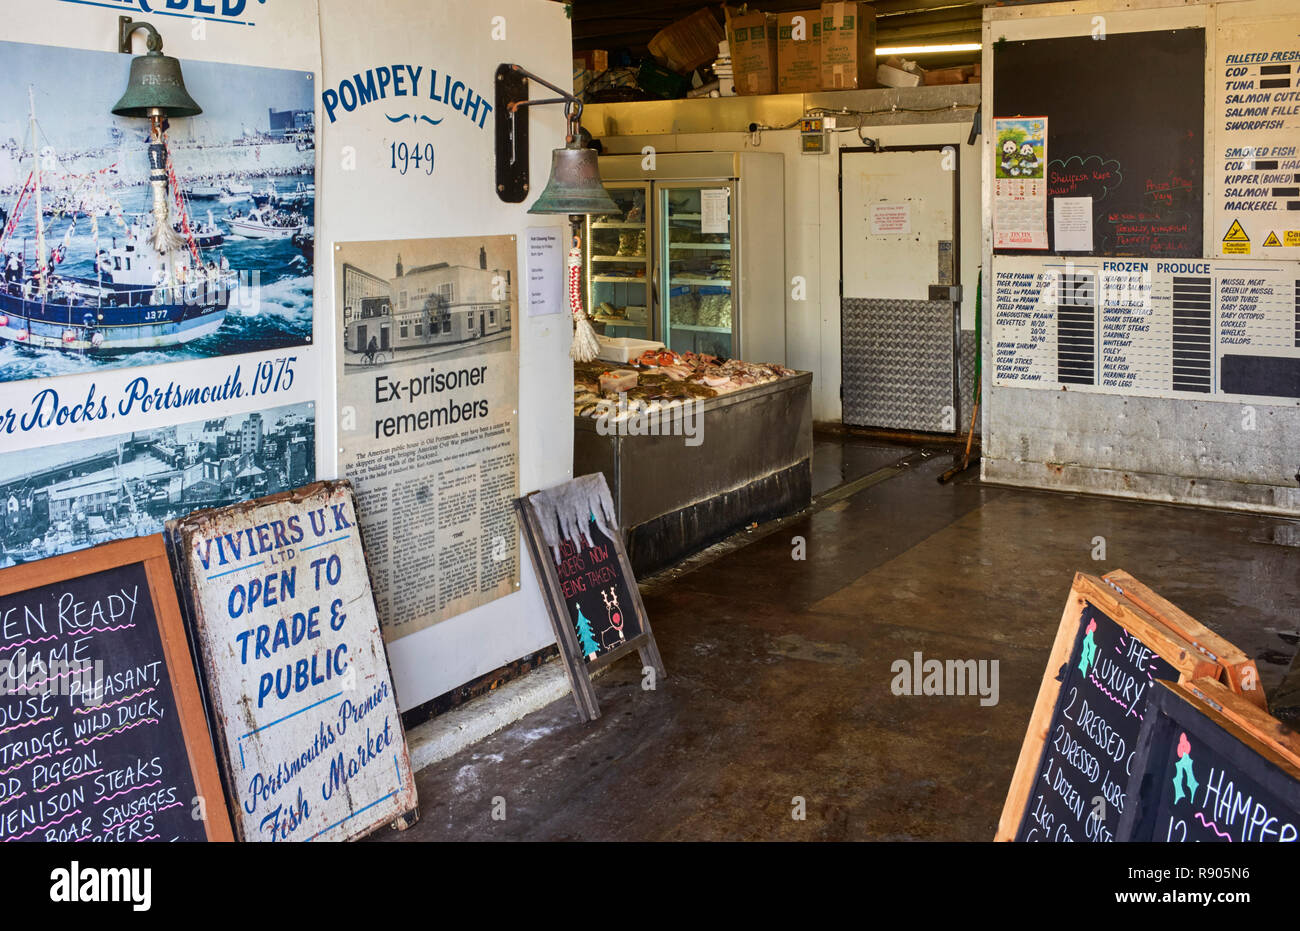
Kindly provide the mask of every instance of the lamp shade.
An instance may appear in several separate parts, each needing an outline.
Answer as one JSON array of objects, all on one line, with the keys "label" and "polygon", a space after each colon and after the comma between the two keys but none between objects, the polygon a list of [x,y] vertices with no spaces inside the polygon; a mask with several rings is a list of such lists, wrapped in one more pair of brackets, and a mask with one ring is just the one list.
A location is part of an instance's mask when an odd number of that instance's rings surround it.
[{"label": "lamp shade", "polygon": [[593,149],[579,147],[575,142],[564,148],[553,150],[551,172],[545,188],[528,212],[532,214],[563,214],[572,215],[595,214],[615,214],[621,212],[601,183],[598,165],[598,153]]},{"label": "lamp shade", "polygon": [[147,55],[132,58],[127,89],[111,111],[118,116],[146,118],[156,116],[173,117],[188,117],[200,114],[202,110],[186,90],[179,60],[151,50]]}]

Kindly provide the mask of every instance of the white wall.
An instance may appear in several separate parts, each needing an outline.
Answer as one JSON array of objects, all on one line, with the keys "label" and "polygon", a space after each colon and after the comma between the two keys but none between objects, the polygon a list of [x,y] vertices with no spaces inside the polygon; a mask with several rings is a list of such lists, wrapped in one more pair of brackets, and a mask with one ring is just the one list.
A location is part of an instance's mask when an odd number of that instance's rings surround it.
[{"label": "white wall", "polygon": [[[320,140],[323,179],[318,289],[331,321],[317,333],[333,347],[335,305],[330,261],[335,241],[512,234],[518,237],[517,269],[521,279],[525,273],[524,233],[528,226],[563,226],[564,217],[528,217],[525,205],[505,204],[495,194],[492,113],[481,128],[459,114],[430,129],[410,129],[411,123],[389,124],[377,108],[372,115],[360,109],[323,125]],[[323,88],[376,64],[409,63],[455,75],[491,101],[497,64],[511,61],[560,84],[571,74],[571,28],[561,5],[543,0],[505,0],[492,4],[387,0],[382,4],[358,4],[349,0],[321,0]],[[534,573],[521,544],[521,591],[389,643],[389,651],[400,707],[405,710],[555,641]],[[520,490],[525,492],[568,479],[572,472],[572,365],[567,353],[572,333],[567,314],[529,318],[523,300],[516,321],[520,338],[519,407],[518,413]],[[551,150],[564,144],[562,107],[533,109],[530,134],[531,190],[540,192],[549,170]],[[399,176],[390,169],[389,141],[410,137],[434,141],[437,167],[430,178]],[[336,423],[335,413],[322,411],[321,423]],[[332,452],[339,448],[331,435],[321,437]],[[355,168],[349,168],[347,146],[355,148]],[[325,398],[333,397],[332,368]]]},{"label": "white wall", "polygon": [[[798,129],[761,131],[756,144],[745,128],[756,111],[745,108],[762,98],[725,99],[677,101],[678,118],[693,130],[708,127],[714,131],[640,132],[640,127],[655,128],[657,104],[588,106],[583,125],[600,138],[608,154],[638,152],[647,144],[659,151],[757,151],[782,153],[785,161],[786,283],[786,366],[813,372],[813,419],[820,422],[840,421],[840,321],[839,288],[840,238],[838,175],[840,148],[862,145],[853,131],[833,133],[830,151],[823,155],[801,154]],[[862,132],[885,146],[950,144],[958,148],[961,184],[962,327],[969,330],[974,328],[974,298],[981,252],[979,146],[967,146],[973,108],[955,110],[954,122],[884,125],[867,117]],[[791,97],[786,111],[798,113],[813,105],[874,109],[898,100],[908,107],[907,91],[864,91]],[[972,88],[920,88],[926,106],[961,93],[961,103],[974,98]],[[807,279],[806,301],[792,299],[790,281],[799,274]],[[856,118],[840,117],[841,125]]]},{"label": "white wall", "polygon": [[[0,40],[118,54],[118,16],[123,13],[156,26],[163,39],[163,53],[176,58],[301,71],[304,82],[318,79],[320,57],[316,0],[279,0],[270,8],[259,6],[238,18],[217,16],[196,18],[188,12],[169,13],[164,7],[146,15],[133,5],[100,7],[69,0],[0,0]],[[34,407],[34,395],[51,387],[70,405],[92,395],[116,404],[131,380],[144,375],[154,387],[219,385],[228,378],[241,381],[263,361],[294,355],[297,360],[293,388],[270,395],[250,396],[204,405],[174,406],[129,414],[21,431],[6,431],[0,439],[0,453],[119,435],[278,406],[317,401],[321,390],[322,353],[318,347],[306,347],[120,368],[68,366],[69,373],[56,377],[0,382],[0,412],[13,411],[19,417]],[[26,112],[25,81],[34,83],[37,114],[43,132],[84,109],[94,138],[125,88],[130,56],[121,54],[122,82],[117,86],[86,85],[77,101],[55,100],[38,76],[8,75],[23,92],[21,101],[8,100],[10,113],[16,103]],[[80,171],[89,166],[68,157],[83,141],[58,132],[48,142],[63,147],[60,164]],[[2,138],[16,137],[26,144],[27,124],[10,121],[0,131]],[[145,33],[142,29],[132,36],[134,55],[145,54]],[[185,120],[175,120],[170,131],[184,137]],[[315,308],[315,330],[322,329],[321,307]],[[220,102],[208,98],[207,107],[215,110]],[[11,195],[1,199],[7,208],[13,206]]]},{"label": "white wall", "polygon": [[[1300,402],[1255,403],[1248,413],[1240,403],[1181,397],[1144,397],[992,386],[992,366],[984,367],[982,476],[991,482],[1293,514],[1300,512]],[[1199,26],[1206,28],[1205,256],[1214,255],[1214,207],[1219,197],[1212,111],[1218,81],[1215,46],[1218,22],[1260,20],[1277,22],[1278,47],[1294,47],[1296,10],[1295,0],[1242,0],[1224,3],[1184,2],[1172,0],[1093,0],[985,11],[984,100],[992,102],[994,77],[991,48],[997,41],[1091,34],[1096,16],[1102,15],[1111,33]],[[985,226],[986,295],[991,251],[991,227]],[[989,183],[993,157],[987,151],[983,166],[985,186]],[[995,115],[989,105],[984,112],[986,142]],[[984,358],[990,358],[990,326],[984,326]]]},{"label": "white wall", "polygon": [[[317,164],[316,271],[313,345],[293,349],[299,360],[293,389],[275,397],[275,405],[311,401],[317,405],[317,472],[321,478],[336,477],[335,330],[332,257],[334,241],[501,234],[518,236],[517,270],[525,274],[524,233],[527,226],[564,226],[564,217],[528,217],[525,205],[503,204],[495,194],[492,116],[479,129],[459,115],[419,135],[436,145],[437,169],[431,178],[397,177],[388,167],[388,141],[413,137],[412,129],[393,129],[379,112],[330,124],[322,112],[319,91],[358,71],[383,64],[408,63],[453,73],[491,100],[497,64],[512,61],[563,85],[571,76],[571,30],[563,5],[543,0],[501,0],[489,6],[465,1],[385,0],[367,5],[343,0],[248,0],[240,18],[200,17],[156,3],[148,13],[133,3],[103,8],[74,0],[0,0],[4,40],[116,52],[119,13],[152,22],[164,36],[164,52],[180,58],[300,70],[316,85]],[[521,591],[391,643],[389,649],[400,706],[408,709],[554,641],[533,571],[521,545]],[[572,468],[570,325],[568,315],[528,318],[522,301],[516,322],[520,343],[518,420],[520,492],[569,479]],[[126,380],[143,371],[162,383],[217,383],[239,364],[247,372],[270,352],[61,377],[55,382],[70,397],[84,397],[92,382],[100,395],[114,396]],[[56,436],[5,437],[6,449],[76,440],[265,408],[266,399],[247,396],[213,409],[160,411],[144,417],[59,428]],[[540,191],[550,165],[550,151],[564,143],[562,107],[534,109],[531,124],[532,191]],[[0,409],[22,410],[40,385],[33,382],[0,383]],[[88,102],[101,101],[106,115],[123,87],[85,89]],[[135,53],[144,54],[144,34],[135,35]]]}]

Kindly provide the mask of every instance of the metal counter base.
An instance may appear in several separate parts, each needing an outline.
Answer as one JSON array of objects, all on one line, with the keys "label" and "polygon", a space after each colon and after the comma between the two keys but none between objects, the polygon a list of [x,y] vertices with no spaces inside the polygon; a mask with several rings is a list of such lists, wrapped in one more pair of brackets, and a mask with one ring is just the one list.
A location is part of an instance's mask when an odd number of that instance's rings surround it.
[{"label": "metal counter base", "polygon": [[[605,473],[633,569],[640,576],[668,566],[722,539],[749,524],[781,518],[806,507],[811,502],[811,456],[812,450],[811,373],[801,373],[780,380],[705,400],[694,422],[678,417],[663,424],[658,435],[627,435],[621,430],[602,436],[592,417],[575,417],[574,474]],[[698,445],[688,445],[685,427],[695,428]]]}]

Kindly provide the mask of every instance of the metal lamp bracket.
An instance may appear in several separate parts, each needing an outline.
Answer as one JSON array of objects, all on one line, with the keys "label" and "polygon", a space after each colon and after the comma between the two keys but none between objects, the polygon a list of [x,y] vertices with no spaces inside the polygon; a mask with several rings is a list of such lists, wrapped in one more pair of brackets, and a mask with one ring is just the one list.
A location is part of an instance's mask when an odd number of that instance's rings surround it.
[{"label": "metal lamp bracket", "polygon": [[501,200],[508,203],[521,203],[527,198],[529,187],[529,112],[527,108],[517,108],[511,105],[529,97],[529,82],[522,72],[508,64],[500,64],[495,73],[495,154],[496,190]]},{"label": "metal lamp bracket", "polygon": [[[495,129],[496,185],[498,196],[506,203],[520,203],[527,198],[529,190],[529,108],[534,106],[564,103],[568,136],[573,139],[579,132],[582,104],[576,96],[515,64],[503,63],[495,71]],[[530,78],[560,96],[536,100],[529,100]]]},{"label": "metal lamp bracket", "polygon": [[153,25],[144,21],[134,21],[130,16],[119,16],[119,53],[131,54],[131,39],[134,32],[139,29],[143,28],[147,30],[146,45],[149,52],[154,53],[161,53],[163,42],[161,35]]}]

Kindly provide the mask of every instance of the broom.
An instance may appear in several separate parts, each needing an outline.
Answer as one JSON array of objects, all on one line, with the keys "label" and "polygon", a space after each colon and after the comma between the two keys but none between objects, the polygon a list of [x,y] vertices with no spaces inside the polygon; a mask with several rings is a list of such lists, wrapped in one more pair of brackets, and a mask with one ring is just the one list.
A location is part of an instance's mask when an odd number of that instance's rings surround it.
[{"label": "broom", "polygon": [[982,275],[977,280],[975,311],[975,331],[974,336],[976,351],[974,371],[975,394],[971,420],[964,454],[961,464],[942,473],[936,480],[943,485],[963,472],[969,467],[975,425],[980,405],[982,385],[982,349],[981,345]]}]

